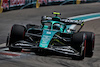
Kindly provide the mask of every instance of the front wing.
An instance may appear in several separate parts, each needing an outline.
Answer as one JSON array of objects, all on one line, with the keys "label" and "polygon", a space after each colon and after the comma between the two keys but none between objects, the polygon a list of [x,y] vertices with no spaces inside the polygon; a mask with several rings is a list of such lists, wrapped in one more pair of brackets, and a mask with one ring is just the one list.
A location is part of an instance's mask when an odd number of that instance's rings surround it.
[{"label": "front wing", "polygon": [[[46,52],[44,51],[49,52],[53,52],[62,54],[70,56],[80,56],[82,54],[70,46],[60,46],[56,47],[58,46],[50,48],[49,47],[47,48],[42,48],[38,46],[38,43],[37,45],[32,43],[28,43],[28,41],[26,44],[23,40],[22,42],[14,44],[14,46],[11,45],[10,47],[17,48],[28,49],[32,49],[34,51],[42,51]],[[24,43],[22,43],[23,41]]]}]

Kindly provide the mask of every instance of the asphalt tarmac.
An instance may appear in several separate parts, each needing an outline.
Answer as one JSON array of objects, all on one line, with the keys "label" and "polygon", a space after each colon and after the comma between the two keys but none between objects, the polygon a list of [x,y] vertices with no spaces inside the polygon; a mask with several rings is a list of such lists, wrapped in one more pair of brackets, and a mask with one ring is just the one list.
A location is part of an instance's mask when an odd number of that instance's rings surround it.
[{"label": "asphalt tarmac", "polygon": [[[18,53],[14,52],[7,51],[7,47],[6,49],[0,49],[0,62],[0,67],[100,67],[100,19],[96,19],[98,20],[94,20],[86,22],[85,25],[82,30],[85,31],[90,31],[94,32],[96,36],[95,41],[95,45],[94,56],[91,58],[87,58],[87,57],[83,60],[73,60],[69,57],[57,56],[39,56],[34,54],[33,52],[27,53],[21,52],[23,53],[16,52]],[[52,13],[53,11],[57,11],[62,13],[61,17],[65,17],[66,18],[79,15],[94,13],[96,13],[100,12],[100,3],[90,3],[86,4],[82,4],[78,5],[71,4],[73,5],[55,6],[41,7],[37,9],[36,8],[32,8],[20,10],[16,10],[2,13],[1,15],[0,13],[0,42],[1,44],[6,42],[6,39],[7,35],[10,31],[12,25],[15,24],[21,24],[25,25],[30,23],[38,25],[40,25],[41,16],[47,15],[52,16],[53,16]],[[9,55],[2,53],[1,52],[6,52],[13,53],[13,55],[16,54],[18,54],[18,56],[10,56],[11,54]]]}]

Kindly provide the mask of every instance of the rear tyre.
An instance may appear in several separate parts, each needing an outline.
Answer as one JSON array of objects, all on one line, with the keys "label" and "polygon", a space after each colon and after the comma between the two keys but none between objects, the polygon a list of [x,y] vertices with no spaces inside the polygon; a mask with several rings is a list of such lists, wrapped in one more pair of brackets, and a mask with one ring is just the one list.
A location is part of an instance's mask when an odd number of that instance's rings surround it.
[{"label": "rear tyre", "polygon": [[83,60],[85,56],[86,48],[86,35],[83,33],[75,33],[77,34],[73,34],[72,43],[72,47],[80,53],[80,55],[78,56],[73,56],[72,59],[77,60]]},{"label": "rear tyre", "polygon": [[25,27],[21,25],[16,25],[16,24],[12,26],[11,32],[9,36],[7,37],[7,41],[6,45],[8,46],[10,51],[21,51],[23,49],[19,48],[15,48],[13,47],[15,42],[20,40],[24,40],[25,36],[26,28]]},{"label": "rear tyre", "polygon": [[92,57],[93,55],[94,46],[95,40],[95,34],[92,32],[84,32],[84,31],[81,33],[85,33],[87,35],[87,39],[86,42],[87,40],[86,46],[87,44],[86,51],[86,57]]}]

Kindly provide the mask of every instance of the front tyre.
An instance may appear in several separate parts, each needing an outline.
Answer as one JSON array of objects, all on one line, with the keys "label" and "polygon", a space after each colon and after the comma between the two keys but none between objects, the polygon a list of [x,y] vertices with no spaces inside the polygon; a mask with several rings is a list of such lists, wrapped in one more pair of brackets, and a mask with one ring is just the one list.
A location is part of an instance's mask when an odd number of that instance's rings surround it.
[{"label": "front tyre", "polygon": [[92,32],[87,32],[83,31],[80,33],[85,33],[87,36],[86,42],[87,40],[86,46],[87,44],[86,51],[86,57],[92,57],[93,55],[94,46],[95,40],[95,34]]},{"label": "front tyre", "polygon": [[72,56],[72,59],[77,60],[83,60],[85,56],[86,48],[86,35],[83,33],[75,33],[77,34],[73,34],[72,43],[72,47],[79,52],[79,56]]},{"label": "front tyre", "polygon": [[10,51],[21,51],[23,49],[19,48],[15,48],[13,47],[15,42],[20,40],[24,40],[25,36],[26,28],[24,26],[15,24],[15,25],[12,26],[11,32],[9,36],[7,37],[7,41],[6,45],[8,46]]}]

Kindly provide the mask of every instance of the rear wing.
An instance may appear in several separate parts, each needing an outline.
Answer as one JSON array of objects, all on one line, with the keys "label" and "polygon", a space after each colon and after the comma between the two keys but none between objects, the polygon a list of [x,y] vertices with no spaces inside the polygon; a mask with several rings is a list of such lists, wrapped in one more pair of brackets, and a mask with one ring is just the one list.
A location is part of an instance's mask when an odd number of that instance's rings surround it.
[{"label": "rear wing", "polygon": [[[61,22],[65,24],[65,25],[69,25],[74,24],[83,26],[84,25],[84,21],[82,20],[75,20],[63,18],[60,18],[59,22]],[[53,20],[51,16],[42,16],[41,19],[41,21],[48,20]]]},{"label": "rear wing", "polygon": [[61,19],[60,21],[67,25],[73,25],[71,24],[80,25],[81,26],[79,30],[76,32],[79,32],[82,28],[84,25],[84,21],[82,20],[77,20],[65,19]]},{"label": "rear wing", "polygon": [[83,26],[84,25],[84,21],[82,20],[77,20],[65,19],[61,19],[60,22],[62,22],[66,24],[67,25],[69,25],[74,24]]}]

